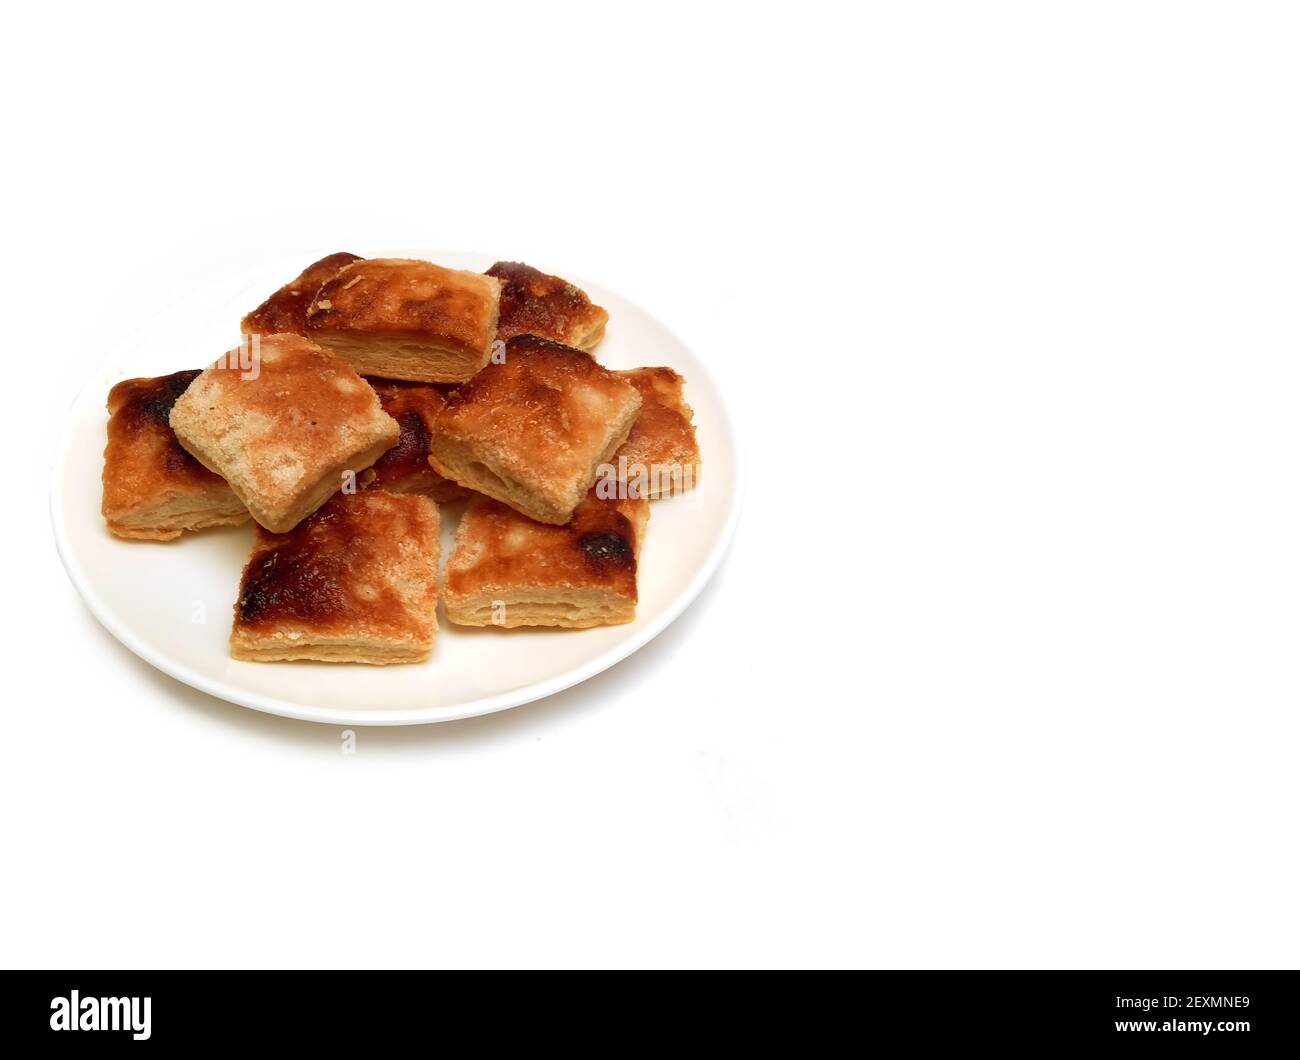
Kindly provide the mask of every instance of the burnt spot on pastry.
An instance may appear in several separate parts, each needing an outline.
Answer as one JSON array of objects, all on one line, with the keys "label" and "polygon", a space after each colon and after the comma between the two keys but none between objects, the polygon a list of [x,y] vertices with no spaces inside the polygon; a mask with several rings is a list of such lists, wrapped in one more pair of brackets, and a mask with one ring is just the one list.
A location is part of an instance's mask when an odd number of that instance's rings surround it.
[{"label": "burnt spot on pastry", "polygon": [[217,478],[180,444],[170,426],[169,419],[172,408],[202,371],[196,369],[183,371],[160,377],[125,380],[114,387],[109,396],[109,409],[111,414],[110,433],[123,432],[131,436],[146,434],[155,435],[157,470],[169,475],[195,476],[201,479]]},{"label": "burnt spot on pastry", "polygon": [[193,455],[183,448],[173,434],[163,454],[163,467],[166,472],[173,474],[180,474],[188,472],[196,473],[201,472],[212,475]]},{"label": "burnt spot on pastry", "polygon": [[[507,360],[510,353],[527,350],[536,351],[550,351],[558,354],[563,358],[570,358],[576,352],[582,352],[559,341],[531,333],[512,337],[507,344]],[[591,359],[591,354],[586,354],[587,358]]]},{"label": "burnt spot on pastry", "polygon": [[619,502],[598,501],[590,493],[588,497],[575,511],[574,516],[567,529],[587,569],[596,575],[610,577],[620,574],[636,574],[636,532],[631,521],[622,510]]},{"label": "burnt spot on pastry", "polygon": [[401,433],[398,444],[384,456],[394,464],[412,469],[427,467],[427,458],[430,440],[430,433],[423,417],[415,410],[408,410],[397,417]]},{"label": "burnt spot on pastry", "polygon": [[300,546],[286,546],[263,557],[249,568],[237,605],[237,618],[243,624],[287,617],[317,621],[337,615],[343,610],[344,595],[339,579],[340,565],[313,555]]},{"label": "burnt spot on pastry", "polygon": [[631,542],[621,534],[611,531],[599,531],[582,535],[578,540],[578,548],[582,552],[587,563],[599,571],[603,571],[610,568],[627,568],[634,564],[634,552]]},{"label": "burnt spot on pastry", "polygon": [[168,426],[170,413],[179,398],[199,374],[201,370],[188,370],[140,382],[145,383],[123,409],[136,412],[140,417]]},{"label": "burnt spot on pastry", "polygon": [[403,537],[405,527],[379,524],[365,502],[337,494],[331,501],[286,534],[273,534],[259,528],[257,548],[243,575],[235,609],[236,625],[253,626],[282,623],[287,620],[326,627],[337,620],[369,616],[377,621],[400,610],[394,593],[366,576],[371,560],[364,539],[374,535]]},{"label": "burnt spot on pastry", "polygon": [[351,530],[342,509],[328,504],[289,533],[277,535],[258,530],[259,545],[265,550],[251,560],[244,574],[236,607],[237,622],[247,624],[290,618],[319,621],[341,614],[345,602],[346,546]]},{"label": "burnt spot on pastry", "polygon": [[638,512],[639,501],[600,500],[593,489],[575,510],[573,518],[566,529],[588,572],[602,577],[617,578],[629,575],[635,577],[638,533],[628,513]]}]

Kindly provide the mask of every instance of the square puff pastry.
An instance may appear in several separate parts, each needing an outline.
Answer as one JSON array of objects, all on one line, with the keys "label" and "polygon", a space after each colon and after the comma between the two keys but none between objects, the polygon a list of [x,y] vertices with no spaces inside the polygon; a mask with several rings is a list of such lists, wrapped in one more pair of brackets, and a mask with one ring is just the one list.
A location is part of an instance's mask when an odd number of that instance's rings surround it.
[{"label": "square puff pastry", "polygon": [[381,456],[372,467],[365,485],[395,493],[425,493],[441,504],[469,496],[470,491],[438,474],[428,463],[430,441],[436,416],[447,401],[444,393],[431,384],[375,379],[366,379],[375,391],[385,412],[397,422],[401,431],[398,443]]},{"label": "square puff pastry", "polygon": [[635,386],[643,398],[640,412],[627,440],[613,460],[617,477],[622,481],[636,486],[638,494],[652,500],[690,489],[699,482],[700,456],[693,423],[693,413],[682,394],[684,378],[672,369],[665,367],[647,367],[614,373]]},{"label": "square puff pastry", "polygon": [[356,255],[344,251],[327,256],[310,265],[297,277],[268,297],[259,307],[248,314],[241,320],[241,331],[245,334],[268,334],[285,333],[304,334],[308,309],[320,287],[344,266],[361,259]]},{"label": "square puff pastry", "polygon": [[636,388],[604,368],[584,352],[528,335],[509,339],[502,360],[491,363],[468,383],[452,392],[435,422],[428,460],[436,471],[468,488],[489,495],[540,522],[563,525],[596,479],[599,467],[610,460],[629,435],[642,400]]},{"label": "square puff pastry", "polygon": [[[170,423],[182,445],[206,467],[224,477],[258,523],[274,532],[285,532],[323,504],[344,483],[344,472],[361,473],[399,440],[399,425],[383,411],[373,390],[345,362],[299,335],[280,334],[253,339],[257,370],[246,372],[220,361],[200,374],[171,409]],[[233,352],[226,356],[233,366],[237,357]]]},{"label": "square puff pastry", "polygon": [[497,334],[503,341],[520,334],[531,334],[588,351],[595,347],[604,334],[608,313],[604,308],[594,305],[583,291],[559,277],[546,274],[523,263],[498,261],[486,273],[503,281]]},{"label": "square puff pastry", "polygon": [[217,525],[240,524],[248,519],[247,509],[221,477],[208,470],[181,446],[167,420],[174,404],[201,372],[196,369],[161,377],[128,379],[115,384],[108,396],[108,439],[104,454],[102,512],[110,531],[118,537],[164,541],[174,539],[183,532]]},{"label": "square puff pastry", "polygon": [[632,621],[637,601],[637,565],[649,509],[646,499],[599,499],[593,490],[577,508],[567,526],[540,525],[499,502],[483,498],[473,501],[462,518],[446,571],[444,599],[449,621],[458,625],[539,626],[581,628]]},{"label": "square puff pastry", "polygon": [[454,383],[466,381],[487,363],[497,328],[501,282],[494,277],[466,271],[448,269],[423,261],[404,259],[364,259],[345,266],[323,284],[308,310],[305,334],[322,345],[331,348],[363,374],[412,381]]},{"label": "square puff pastry", "polygon": [[437,574],[439,550],[439,515],[435,504],[426,497],[372,491],[337,495],[287,534],[272,534],[261,528],[242,576],[230,641],[233,658],[262,662],[304,660],[382,664],[420,661],[430,654],[436,632]]}]

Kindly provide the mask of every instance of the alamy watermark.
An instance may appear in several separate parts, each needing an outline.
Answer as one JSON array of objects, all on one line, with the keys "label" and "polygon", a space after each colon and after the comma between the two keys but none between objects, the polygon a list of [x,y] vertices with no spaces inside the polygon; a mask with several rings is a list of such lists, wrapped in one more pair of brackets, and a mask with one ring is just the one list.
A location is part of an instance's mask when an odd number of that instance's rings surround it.
[{"label": "alamy watermark", "polygon": [[243,336],[239,346],[226,352],[212,366],[217,369],[239,370],[241,380],[254,380],[259,377],[261,360],[260,347],[260,336],[256,334]]},{"label": "alamy watermark", "polygon": [[50,1003],[51,1013],[49,1024],[53,1031],[130,1031],[134,1040],[149,1040],[151,1033],[151,997],[81,997],[79,991],[73,989],[67,997],[61,996],[53,998]]},{"label": "alamy watermark", "polygon": [[699,478],[699,465],[687,463],[656,464],[648,465],[638,462],[629,462],[626,456],[619,456],[617,464],[604,463],[598,467],[595,488],[597,497],[606,500],[664,496],[692,491]]}]

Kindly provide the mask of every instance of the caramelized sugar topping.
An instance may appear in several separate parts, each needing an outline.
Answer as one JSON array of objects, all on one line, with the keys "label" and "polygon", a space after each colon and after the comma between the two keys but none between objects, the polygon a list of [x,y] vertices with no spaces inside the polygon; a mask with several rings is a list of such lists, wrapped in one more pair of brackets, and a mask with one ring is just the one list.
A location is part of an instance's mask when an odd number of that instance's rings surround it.
[{"label": "caramelized sugar topping", "polygon": [[399,592],[400,565],[410,561],[409,549],[418,549],[430,532],[433,511],[424,498],[378,493],[338,494],[287,534],[273,534],[258,526],[258,541],[242,579],[235,611],[236,625],[250,628],[304,625],[315,631],[366,629],[387,635],[400,631],[418,635],[421,627]]},{"label": "caramelized sugar topping", "polygon": [[378,395],[384,411],[398,422],[401,433],[398,443],[384,454],[373,466],[379,483],[402,481],[418,475],[441,479],[428,464],[432,422],[445,403],[445,395],[431,384],[371,379],[367,380]]},{"label": "caramelized sugar topping", "polygon": [[346,266],[323,284],[307,311],[307,332],[350,332],[402,334],[445,337],[475,349],[485,349],[496,321],[497,285],[480,274],[448,269],[423,261],[408,259],[363,259]]},{"label": "caramelized sugar topping", "polygon": [[495,276],[503,282],[498,334],[503,340],[525,333],[561,341],[569,339],[574,329],[585,326],[598,316],[603,319],[603,311],[593,305],[583,291],[559,277],[550,275],[520,262],[498,262],[487,270],[487,275]]},{"label": "caramelized sugar topping", "polygon": [[570,523],[561,527],[537,523],[499,502],[486,499],[475,503],[463,517],[469,524],[447,571],[448,591],[469,594],[490,586],[607,586],[635,600],[638,532],[635,521],[645,519],[647,502],[637,499],[599,499],[593,489],[577,508]]},{"label": "caramelized sugar topping", "polygon": [[328,256],[310,265],[298,277],[275,292],[256,309],[245,317],[242,325],[244,332],[266,334],[287,333],[304,334],[308,309],[319,288],[343,267],[361,259],[355,254],[340,252]]}]

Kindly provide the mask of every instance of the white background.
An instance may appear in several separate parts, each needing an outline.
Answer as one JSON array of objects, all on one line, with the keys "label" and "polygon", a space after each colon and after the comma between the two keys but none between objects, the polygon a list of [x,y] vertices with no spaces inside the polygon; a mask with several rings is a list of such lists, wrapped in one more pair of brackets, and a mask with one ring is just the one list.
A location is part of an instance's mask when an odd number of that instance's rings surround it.
[{"label": "white background", "polygon": [[[4,751],[0,777],[0,960],[9,965],[245,966],[460,965],[1276,966],[1296,965],[1300,550],[1297,282],[1300,265],[1299,33],[1285,4],[1166,4],[586,5],[313,4],[22,6],[8,12],[0,50],[4,119],[2,284],[5,358]],[[740,427],[749,474],[746,506],[729,560],[695,606],[651,646],[597,679],[543,703],[463,724],[359,733],[357,755],[342,756],[338,731],[259,715],[195,694],[137,661],[96,626],[59,567],[47,521],[48,455],[76,390],[113,345],[188,290],[269,258],[398,245],[475,249],[593,277],[655,311],[717,369]],[[178,366],[208,356],[176,335]]]}]

